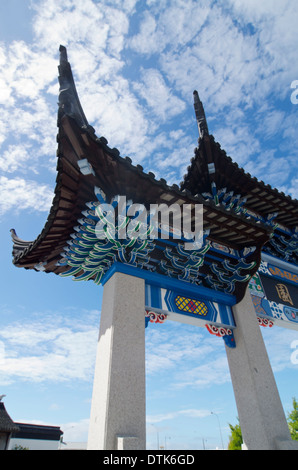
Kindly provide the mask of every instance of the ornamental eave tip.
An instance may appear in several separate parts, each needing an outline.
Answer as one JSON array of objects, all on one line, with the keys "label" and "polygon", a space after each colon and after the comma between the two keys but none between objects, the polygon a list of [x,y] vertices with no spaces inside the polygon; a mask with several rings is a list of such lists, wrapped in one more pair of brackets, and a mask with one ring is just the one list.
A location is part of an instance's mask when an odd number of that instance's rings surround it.
[{"label": "ornamental eave tip", "polygon": [[63,61],[68,62],[67,51],[66,47],[62,45],[61,44],[59,48],[60,54],[60,62]]}]

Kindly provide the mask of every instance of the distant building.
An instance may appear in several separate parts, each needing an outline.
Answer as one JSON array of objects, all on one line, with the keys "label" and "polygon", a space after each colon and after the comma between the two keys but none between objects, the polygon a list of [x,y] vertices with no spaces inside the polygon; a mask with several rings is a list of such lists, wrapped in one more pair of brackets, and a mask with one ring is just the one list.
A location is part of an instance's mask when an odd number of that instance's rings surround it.
[{"label": "distant building", "polygon": [[59,450],[60,446],[61,438],[64,432],[57,426],[40,425],[20,423],[14,423],[18,426],[18,430],[13,432],[10,440],[9,449],[7,450],[12,450],[20,448],[31,450]]},{"label": "distant building", "polygon": [[3,402],[0,401],[0,450],[59,450],[63,432],[58,426],[38,425],[33,424],[17,423],[13,421],[7,412]]}]

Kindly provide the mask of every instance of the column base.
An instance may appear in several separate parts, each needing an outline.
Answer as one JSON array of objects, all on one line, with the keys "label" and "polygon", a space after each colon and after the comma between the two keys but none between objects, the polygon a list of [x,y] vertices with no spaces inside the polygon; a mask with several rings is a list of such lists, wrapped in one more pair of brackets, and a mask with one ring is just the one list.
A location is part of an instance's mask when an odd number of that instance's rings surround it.
[{"label": "column base", "polygon": [[139,449],[139,440],[137,437],[125,436],[117,436],[117,450],[135,450]]}]

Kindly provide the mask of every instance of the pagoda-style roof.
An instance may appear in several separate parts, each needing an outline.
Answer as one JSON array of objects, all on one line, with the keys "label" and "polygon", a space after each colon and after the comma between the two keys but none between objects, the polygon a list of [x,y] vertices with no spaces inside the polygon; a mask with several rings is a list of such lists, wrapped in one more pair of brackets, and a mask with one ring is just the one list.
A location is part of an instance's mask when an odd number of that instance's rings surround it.
[{"label": "pagoda-style roof", "polygon": [[[181,184],[181,190],[189,190],[191,194],[199,194],[203,195],[209,192],[211,186],[214,194],[222,192],[224,187],[225,194],[232,193],[233,195],[237,194],[245,201],[244,205],[246,213],[250,212],[252,216],[261,221],[267,218],[269,214],[274,214],[274,222],[277,226],[272,241],[264,246],[264,251],[293,263],[298,264],[298,201],[259,180],[248,173],[229,157],[212,135],[209,135],[207,124],[203,130],[200,117],[203,113],[203,123],[205,116],[196,90],[194,93],[196,114],[200,133],[199,146],[195,149],[193,157]],[[287,244],[291,246],[286,249]],[[199,109],[196,103],[200,105]]]},{"label": "pagoda-style roof", "polygon": [[[73,275],[75,280],[91,279],[100,284],[103,276],[115,261],[131,264],[141,269],[167,276],[172,276],[182,280],[235,295],[238,300],[242,297],[249,280],[259,267],[262,250],[270,240],[281,246],[283,239],[295,241],[298,205],[296,201],[273,189],[247,174],[231,160],[209,134],[202,106],[198,109],[198,98],[195,94],[195,107],[200,133],[199,144],[182,185],[168,185],[164,179],[157,179],[153,173],[144,171],[142,165],[133,165],[131,159],[121,157],[119,151],[109,147],[106,138],[96,136],[94,129],[90,126],[80,104],[65,47],[60,46],[59,87],[57,175],[54,198],[46,224],[40,235],[32,242],[22,241],[12,229],[13,247],[13,261],[16,266],[64,275]],[[96,209],[101,202],[115,202],[115,196],[125,196],[134,203],[142,204],[148,208],[152,204],[203,205],[204,243],[201,249],[185,253],[182,242],[161,239],[145,242],[128,243],[117,240],[99,241],[93,228],[98,220]],[[276,216],[281,232],[277,239],[272,238]],[[295,248],[289,256],[297,261]],[[271,249],[277,252],[278,248],[271,244]]]}]

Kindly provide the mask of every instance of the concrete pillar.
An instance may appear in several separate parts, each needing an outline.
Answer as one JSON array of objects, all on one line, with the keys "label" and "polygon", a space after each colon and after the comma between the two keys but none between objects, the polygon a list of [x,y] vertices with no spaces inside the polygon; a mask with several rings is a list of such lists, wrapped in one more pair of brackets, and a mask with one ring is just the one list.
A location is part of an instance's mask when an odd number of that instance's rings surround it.
[{"label": "concrete pillar", "polygon": [[298,449],[298,443],[291,439],[286,419],[273,373],[249,291],[247,290],[244,299],[232,308],[236,324],[234,332],[236,345],[234,349],[226,347],[227,356],[234,390],[240,424],[244,442],[248,450],[263,450]]},{"label": "concrete pillar", "polygon": [[87,450],[109,450],[124,449],[133,447],[137,450],[146,449],[146,424],[145,419],[146,411],[145,388],[145,318],[144,314],[145,302],[145,289],[144,280],[121,273],[115,273],[108,281],[104,287],[98,346],[94,380],[88,442]]}]

